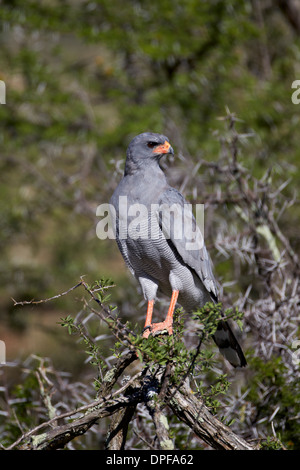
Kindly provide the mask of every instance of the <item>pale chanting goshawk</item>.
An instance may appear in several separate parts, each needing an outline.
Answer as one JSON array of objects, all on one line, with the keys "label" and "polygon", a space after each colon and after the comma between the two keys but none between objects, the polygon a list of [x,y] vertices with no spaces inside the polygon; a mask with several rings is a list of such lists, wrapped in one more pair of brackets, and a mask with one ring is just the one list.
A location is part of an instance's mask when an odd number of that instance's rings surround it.
[{"label": "pale chanting goshawk", "polygon": [[[179,191],[169,185],[159,163],[162,156],[174,153],[167,137],[156,133],[145,132],[135,137],[128,146],[124,175],[113,194],[110,203],[114,208],[115,237],[122,255],[129,269],[139,282],[144,296],[148,303],[143,337],[147,338],[150,334],[154,335],[164,331],[173,334],[173,315],[177,301],[187,313],[201,308],[206,302],[218,302],[217,286],[212,270],[212,265],[203,241],[203,237],[187,202]],[[214,338],[221,353],[234,367],[247,365],[244,354],[227,321],[220,320]],[[152,323],[153,308],[158,291],[171,298],[170,304],[165,320],[159,323]],[[190,227],[191,233],[187,233],[186,227]]]}]

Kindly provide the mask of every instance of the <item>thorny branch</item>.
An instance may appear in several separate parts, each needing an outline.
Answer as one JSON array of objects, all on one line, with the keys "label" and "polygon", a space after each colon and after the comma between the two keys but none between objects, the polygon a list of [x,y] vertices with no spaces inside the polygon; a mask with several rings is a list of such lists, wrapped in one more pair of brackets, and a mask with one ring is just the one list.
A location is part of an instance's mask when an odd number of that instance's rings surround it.
[{"label": "thorny branch", "polygon": [[[113,388],[122,374],[131,363],[138,358],[131,343],[131,350],[117,360],[115,364],[105,375],[96,401],[65,413],[57,414],[51,408],[53,417],[24,434],[6,449],[10,450],[16,448],[22,449],[45,450],[62,448],[74,438],[85,433],[101,419],[108,416],[112,417],[106,443],[108,449],[123,449],[125,444],[128,426],[133,417],[137,404],[144,404],[152,417],[156,432],[159,450],[174,450],[174,443],[169,434],[168,418],[164,410],[168,405],[177,416],[192,429],[195,434],[214,448],[235,449],[253,449],[243,438],[236,436],[231,430],[212,415],[201,399],[195,397],[186,383],[186,378],[181,381],[180,386],[174,386],[169,379],[173,372],[173,367],[170,362],[165,366],[152,366],[146,363],[143,370],[137,373],[122,386],[113,393]],[[112,317],[111,313],[94,294],[91,288],[82,280],[68,291],[71,291],[82,285],[93,300],[101,307],[102,311],[96,311],[102,320],[106,321],[112,331],[118,339],[122,338],[129,346],[130,339],[128,335],[128,330],[120,321],[114,317],[114,324],[110,321]],[[40,387],[44,392],[44,386],[40,381]]]},{"label": "thorny branch", "polygon": [[[174,445],[169,436],[169,429],[167,417],[162,411],[159,402],[155,402],[156,388],[160,384],[157,380],[157,374],[151,376],[141,375],[136,386],[131,389],[130,393],[122,395],[117,398],[103,398],[89,405],[59,416],[37,427],[17,440],[9,449],[17,447],[21,449],[44,450],[54,450],[65,446],[69,441],[86,432],[100,419],[112,415],[117,416],[117,420],[113,420],[108,438],[109,448],[115,450],[123,448],[129,422],[138,403],[145,403],[152,415],[159,443],[159,449],[164,450],[174,450]],[[180,391],[171,387],[166,389],[166,397],[170,396],[169,405],[174,413],[193,430],[195,434],[214,448],[219,449],[250,450],[255,449],[242,438],[238,436],[211,414],[202,401],[194,396],[186,384]],[[81,413],[79,418],[74,419],[70,422],[53,427],[41,434],[37,434],[41,429],[50,427],[56,419],[62,420]],[[112,446],[111,441],[117,437],[117,444]],[[121,436],[116,435],[122,430]],[[122,427],[126,428],[124,432]],[[21,445],[24,440],[25,444]]]}]

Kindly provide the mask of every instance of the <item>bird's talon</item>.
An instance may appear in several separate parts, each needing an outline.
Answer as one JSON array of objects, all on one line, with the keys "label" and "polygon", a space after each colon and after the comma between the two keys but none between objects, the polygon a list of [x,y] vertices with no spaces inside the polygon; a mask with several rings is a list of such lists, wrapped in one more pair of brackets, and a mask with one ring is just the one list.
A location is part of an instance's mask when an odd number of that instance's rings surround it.
[{"label": "bird's talon", "polygon": [[152,327],[152,325],[148,325],[144,327],[142,333],[143,338],[146,338],[147,339],[151,333]]},{"label": "bird's talon", "polygon": [[158,330],[153,331],[153,333],[149,333],[154,337],[159,335],[163,335],[170,334],[168,330],[165,328],[166,329]]},{"label": "bird's talon", "polygon": [[144,328],[144,330],[148,330],[149,328],[149,331],[145,331],[144,337],[147,338],[150,334],[154,337],[160,335],[166,335],[164,334],[172,335],[173,333],[172,325],[163,322],[159,323],[154,323]]},{"label": "bird's talon", "polygon": [[151,325],[148,325],[144,327],[142,331],[143,334],[146,330],[149,330],[147,329],[151,330]]}]

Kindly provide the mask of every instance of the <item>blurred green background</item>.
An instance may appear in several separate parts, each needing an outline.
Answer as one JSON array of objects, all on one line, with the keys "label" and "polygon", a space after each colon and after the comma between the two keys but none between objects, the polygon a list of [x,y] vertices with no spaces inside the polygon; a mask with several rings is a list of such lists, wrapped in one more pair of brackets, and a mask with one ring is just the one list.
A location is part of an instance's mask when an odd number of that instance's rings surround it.
[{"label": "blurred green background", "polygon": [[[148,130],[164,133],[169,137],[177,157],[169,162],[166,169],[179,187],[191,167],[186,162],[196,165],[199,158],[213,162],[220,151],[217,135],[225,127],[220,117],[226,115],[226,107],[237,115],[239,132],[253,133],[250,144],[243,149],[243,163],[258,177],[271,167],[276,178],[292,178],[287,190],[291,196],[297,187],[300,175],[300,148],[299,144],[300,106],[292,103],[292,82],[300,77],[300,23],[290,7],[300,8],[299,2],[286,2],[271,0],[234,1],[222,0],[125,1],[49,0],[1,0],[0,5],[0,78],[6,85],[6,105],[0,105],[0,336],[7,344],[7,361],[31,353],[49,354],[65,366],[67,359],[64,348],[68,340],[63,332],[63,340],[57,339],[59,318],[80,308],[81,293],[76,291],[65,297],[39,306],[13,307],[12,297],[19,301],[44,298],[58,294],[76,284],[82,274],[89,281],[111,277],[118,286],[112,292],[112,300],[120,306],[125,317],[129,318],[133,308],[141,308],[141,299],[113,240],[100,241],[96,236],[96,206],[108,200],[122,175],[126,147],[135,134]],[[299,249],[299,208],[297,200],[284,223],[285,232],[295,249]],[[196,197],[201,204],[201,193]]]}]

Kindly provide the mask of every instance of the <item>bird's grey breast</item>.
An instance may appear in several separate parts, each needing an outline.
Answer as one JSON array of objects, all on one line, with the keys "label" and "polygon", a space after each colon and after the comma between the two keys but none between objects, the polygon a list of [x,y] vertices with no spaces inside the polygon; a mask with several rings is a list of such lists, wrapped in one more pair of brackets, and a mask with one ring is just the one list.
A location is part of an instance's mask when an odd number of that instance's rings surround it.
[{"label": "bird's grey breast", "polygon": [[157,213],[158,201],[161,190],[166,184],[165,179],[155,178],[149,180],[149,175],[141,175],[138,179],[131,176],[123,178],[110,200],[115,212],[115,222],[116,239],[122,254],[127,264],[137,277],[142,273],[148,274],[152,276],[158,274],[159,278],[159,271],[163,268],[167,249],[166,243],[159,224]]}]

